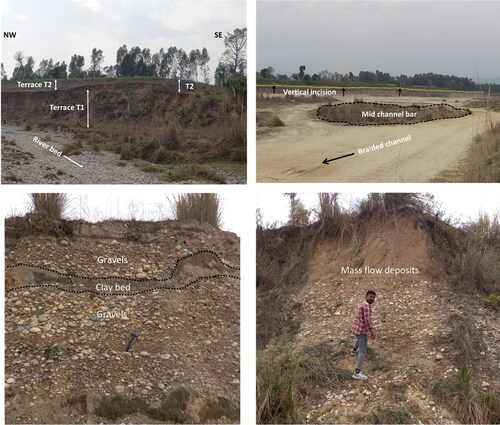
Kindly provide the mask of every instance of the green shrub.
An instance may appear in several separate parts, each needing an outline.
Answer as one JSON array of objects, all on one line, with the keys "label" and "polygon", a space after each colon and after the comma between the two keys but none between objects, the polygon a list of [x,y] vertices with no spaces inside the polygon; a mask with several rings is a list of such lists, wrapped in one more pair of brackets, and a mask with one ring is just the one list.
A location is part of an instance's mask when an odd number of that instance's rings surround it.
[{"label": "green shrub", "polygon": [[461,423],[488,424],[493,424],[500,423],[500,398],[496,393],[490,392],[482,394],[481,393],[474,381],[472,371],[468,366],[467,362],[463,362],[461,366],[454,382],[436,382],[432,388],[432,392],[439,400],[455,410],[457,416]]},{"label": "green shrub", "polygon": [[490,294],[489,296],[485,297],[477,295],[476,297],[483,301],[494,308],[496,311],[500,310],[500,295],[494,294]]},{"label": "green shrub", "polygon": [[151,162],[156,164],[161,163],[166,163],[169,157],[169,151],[162,147],[158,147],[152,154],[150,158]]},{"label": "green shrub", "polygon": [[59,355],[60,351],[58,347],[53,345],[48,345],[44,352],[45,359],[48,360]]},{"label": "green shrub", "polygon": [[415,423],[412,419],[411,415],[406,409],[402,408],[395,409],[389,408],[384,409],[378,409],[373,415],[373,424],[410,424]]},{"label": "green shrub", "polygon": [[488,294],[493,292],[497,289],[500,276],[500,269],[498,261],[498,254],[497,250],[490,248],[482,248],[475,243],[471,243],[457,260],[458,268],[454,282],[460,289],[466,292],[478,292],[482,294]]},{"label": "green shrub", "polygon": [[125,160],[130,160],[134,158],[135,156],[134,147],[132,144],[128,143],[124,143],[121,147],[120,159]]}]

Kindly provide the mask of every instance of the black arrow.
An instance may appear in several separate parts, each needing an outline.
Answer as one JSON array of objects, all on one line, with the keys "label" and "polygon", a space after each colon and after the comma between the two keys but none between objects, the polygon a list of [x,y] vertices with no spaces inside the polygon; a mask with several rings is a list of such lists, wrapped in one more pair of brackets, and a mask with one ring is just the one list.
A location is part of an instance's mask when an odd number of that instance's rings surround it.
[{"label": "black arrow", "polygon": [[352,153],[348,154],[331,159],[328,160],[326,157],[322,162],[323,164],[328,165],[329,165],[329,161],[330,162],[347,157],[354,155],[356,153]]}]

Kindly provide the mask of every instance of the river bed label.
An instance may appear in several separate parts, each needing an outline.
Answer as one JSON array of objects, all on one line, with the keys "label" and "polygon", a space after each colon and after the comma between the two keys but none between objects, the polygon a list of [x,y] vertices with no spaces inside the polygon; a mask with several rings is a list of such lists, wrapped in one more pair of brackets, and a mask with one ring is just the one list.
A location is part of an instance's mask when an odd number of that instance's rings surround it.
[{"label": "river bed label", "polygon": [[33,139],[33,143],[34,142],[42,147],[42,148],[47,149],[54,154],[59,157],[61,157],[62,153],[62,151],[57,151],[53,146],[48,144],[44,142],[37,136],[36,135]]}]

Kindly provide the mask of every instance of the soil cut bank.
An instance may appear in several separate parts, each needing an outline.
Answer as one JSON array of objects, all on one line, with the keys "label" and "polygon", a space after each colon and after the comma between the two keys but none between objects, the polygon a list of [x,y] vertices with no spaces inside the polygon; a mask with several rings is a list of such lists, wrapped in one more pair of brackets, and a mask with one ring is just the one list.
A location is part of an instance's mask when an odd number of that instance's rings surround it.
[{"label": "soil cut bank", "polygon": [[[239,240],[235,235],[195,222],[107,222],[99,223],[69,222],[69,231],[59,237],[27,235],[19,219],[8,219],[6,226],[6,310],[6,423],[233,423],[239,421]],[[55,355],[46,355],[50,347],[59,349]],[[102,284],[121,287],[110,292]],[[98,258],[116,259],[106,263]],[[19,263],[40,267],[19,266]],[[132,339],[130,350],[125,349]]]}]

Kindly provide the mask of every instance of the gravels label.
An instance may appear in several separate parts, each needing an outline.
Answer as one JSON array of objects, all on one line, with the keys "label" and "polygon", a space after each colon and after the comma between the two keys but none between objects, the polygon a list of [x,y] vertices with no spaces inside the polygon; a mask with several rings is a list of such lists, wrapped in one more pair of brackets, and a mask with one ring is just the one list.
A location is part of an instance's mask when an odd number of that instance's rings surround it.
[{"label": "gravels label", "polygon": [[100,256],[98,257],[97,258],[97,262],[101,264],[107,263],[108,264],[124,264],[128,263],[128,261],[127,257],[121,256],[123,257],[108,257]]}]

